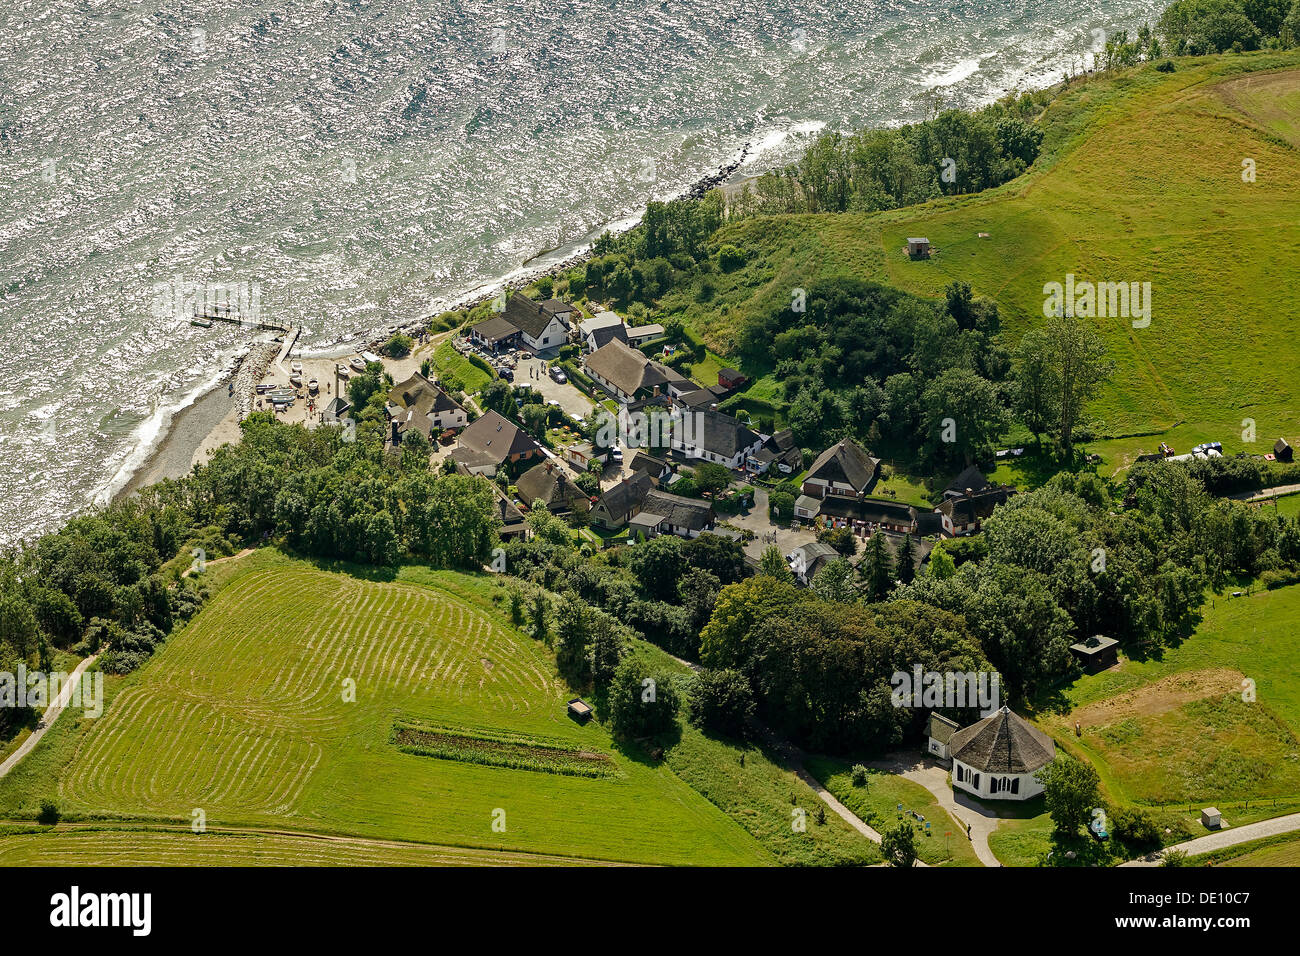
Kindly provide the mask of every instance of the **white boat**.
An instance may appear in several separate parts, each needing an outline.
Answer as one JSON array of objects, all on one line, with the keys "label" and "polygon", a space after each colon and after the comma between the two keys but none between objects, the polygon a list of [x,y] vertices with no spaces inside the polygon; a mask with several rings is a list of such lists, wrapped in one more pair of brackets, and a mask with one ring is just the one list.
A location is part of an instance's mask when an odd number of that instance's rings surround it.
[{"label": "white boat", "polygon": [[296,388],[302,386],[302,378],[301,374],[295,373],[290,375],[289,380],[291,385],[292,385]]},{"label": "white boat", "polygon": [[345,380],[349,379],[351,373],[347,365],[341,364],[337,364],[337,372],[340,378]]},{"label": "white boat", "polygon": [[359,372],[365,372],[366,362],[359,356],[355,356],[349,361],[352,368]]},{"label": "white boat", "polygon": [[291,371],[295,373],[301,373],[303,370],[302,362],[298,361],[293,361],[291,364]]},{"label": "white boat", "polygon": [[317,393],[319,388],[317,379],[313,378],[308,381],[308,389],[310,393],[315,394]]}]

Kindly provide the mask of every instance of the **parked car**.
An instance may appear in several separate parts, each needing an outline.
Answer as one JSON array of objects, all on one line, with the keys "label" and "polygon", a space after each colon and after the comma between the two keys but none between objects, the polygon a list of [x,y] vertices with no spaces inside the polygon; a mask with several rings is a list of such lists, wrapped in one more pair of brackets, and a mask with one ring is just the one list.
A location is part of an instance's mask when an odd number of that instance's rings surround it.
[{"label": "parked car", "polygon": [[556,382],[562,384],[567,383],[567,375],[558,367],[553,365],[551,368],[549,373],[551,378]]},{"label": "parked car", "polygon": [[612,462],[621,464],[623,461],[623,454],[622,449],[616,446],[610,450],[610,458]]},{"label": "parked car", "polygon": [[507,367],[503,367],[499,369],[499,376],[506,381],[513,382],[514,376],[512,371]]}]

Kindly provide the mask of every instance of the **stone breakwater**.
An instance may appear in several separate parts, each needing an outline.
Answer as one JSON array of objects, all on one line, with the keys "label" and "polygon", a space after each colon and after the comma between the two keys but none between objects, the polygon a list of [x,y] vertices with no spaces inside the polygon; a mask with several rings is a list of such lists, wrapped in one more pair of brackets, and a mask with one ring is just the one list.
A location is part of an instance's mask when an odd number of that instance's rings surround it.
[{"label": "stone breakwater", "polygon": [[268,342],[254,345],[240,364],[234,375],[233,388],[236,410],[241,421],[251,415],[256,385],[262,380],[281,347],[279,342]]}]

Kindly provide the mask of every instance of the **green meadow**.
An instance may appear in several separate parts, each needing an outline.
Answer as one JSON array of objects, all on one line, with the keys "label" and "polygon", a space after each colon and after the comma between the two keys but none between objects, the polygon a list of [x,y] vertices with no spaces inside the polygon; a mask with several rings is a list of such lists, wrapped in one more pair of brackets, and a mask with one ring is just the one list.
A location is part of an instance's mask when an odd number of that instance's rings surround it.
[{"label": "green meadow", "polygon": [[[1078,82],[1059,96],[1039,119],[1046,133],[1042,155],[1029,173],[996,189],[879,214],[797,215],[748,219],[726,226],[714,239],[746,250],[748,261],[733,273],[708,276],[716,291],[707,301],[692,288],[665,299],[664,308],[680,314],[711,346],[726,355],[745,316],[788,306],[792,290],[835,275],[872,279],[935,298],[955,279],[998,302],[1011,342],[1043,320],[1044,285],[1072,274],[1081,282],[1151,282],[1151,322],[1143,329],[1122,318],[1096,319],[1118,368],[1093,409],[1108,440],[1094,446],[1117,468],[1165,438],[1180,451],[1204,440],[1221,440],[1229,453],[1263,447],[1243,442],[1243,419],[1254,419],[1258,441],[1300,435],[1294,413],[1300,406],[1300,303],[1289,289],[1300,268],[1300,235],[1293,226],[1300,203],[1299,52],[1204,59],[1179,59],[1174,74],[1159,73],[1151,64]],[[907,236],[927,235],[935,251],[929,260],[911,261],[902,251]],[[1253,161],[1254,182],[1242,181],[1245,160]]]},{"label": "green meadow", "polygon": [[[112,683],[107,711],[96,721],[69,712],[25,761],[0,783],[0,817],[31,819],[43,798],[55,798],[66,818],[188,823],[199,809],[210,827],[281,828],[386,840],[641,863],[690,864],[772,864],[775,859],[743,829],[664,766],[653,764],[635,748],[618,748],[597,722],[580,725],[566,717],[567,693],[545,648],[511,628],[491,602],[495,581],[410,567],[389,578],[332,572],[266,551],[212,569],[227,579],[210,603],[138,672]],[[474,739],[502,738],[602,755],[613,772],[596,778],[405,753],[391,739],[398,723],[452,729]],[[11,838],[0,838],[0,858],[16,852]]]},{"label": "green meadow", "polygon": [[1239,596],[1218,595],[1206,608],[1194,635],[1158,659],[1142,661],[1123,659],[1119,667],[1078,679],[1052,708],[1035,716],[1039,723],[1069,748],[1091,759],[1112,799],[1154,806],[1220,803],[1236,806],[1238,823],[1249,810],[1264,811],[1275,801],[1286,807],[1300,797],[1300,669],[1296,664],[1294,622],[1300,619],[1300,586]]}]

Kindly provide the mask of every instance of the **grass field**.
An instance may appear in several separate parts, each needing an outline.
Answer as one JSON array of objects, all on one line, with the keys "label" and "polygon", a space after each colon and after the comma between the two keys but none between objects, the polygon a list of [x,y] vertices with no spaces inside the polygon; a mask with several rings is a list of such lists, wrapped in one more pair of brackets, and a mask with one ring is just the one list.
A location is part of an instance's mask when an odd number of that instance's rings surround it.
[{"label": "grass field", "polygon": [[[854,786],[851,775],[851,762],[834,758],[818,756],[807,758],[805,766],[836,798],[858,817],[881,833],[896,826],[903,819],[912,822],[920,859],[930,865],[977,866],[981,865],[965,834],[965,828],[936,803],[932,794],[923,787],[899,776],[870,768],[866,787]],[[923,825],[910,816],[910,810],[919,813],[931,825],[928,837]],[[903,811],[897,809],[901,803]]]},{"label": "grass field", "polygon": [[570,857],[336,837],[271,832],[259,833],[210,830],[200,834],[183,830],[65,829],[0,836],[0,866],[381,866],[545,866],[590,865],[594,862]]},{"label": "grass field", "polygon": [[[958,279],[997,301],[1011,340],[1043,321],[1043,285],[1072,273],[1081,280],[1152,283],[1151,326],[1136,330],[1126,318],[1096,320],[1117,364],[1116,375],[1094,407],[1112,441],[1094,445],[1114,468],[1165,438],[1181,450],[1204,440],[1221,440],[1227,453],[1261,448],[1241,442],[1243,418],[1254,418],[1258,440],[1296,436],[1300,386],[1290,371],[1300,354],[1300,301],[1289,294],[1290,278],[1300,272],[1300,236],[1293,227],[1300,203],[1300,151],[1296,150],[1300,53],[1177,61],[1176,73],[1160,74],[1149,64],[1115,76],[1095,76],[1064,93],[1046,112],[1044,152],[1032,172],[998,189],[876,215],[799,215],[743,220],[725,228],[716,239],[751,251],[744,268],[710,277],[717,295],[702,305],[690,289],[664,301],[666,310],[679,313],[711,346],[726,355],[744,316],[788,305],[791,290],[833,275],[876,279],[924,296],[939,296],[947,283]],[[899,251],[909,235],[928,235],[936,251],[930,260],[911,261]],[[1242,182],[1244,159],[1255,161],[1255,182]]]},{"label": "grass field", "polygon": [[1193,866],[1266,867],[1300,867],[1300,834],[1289,833],[1256,840],[1204,854],[1197,854],[1189,857],[1185,864]]},{"label": "grass field", "polygon": [[[105,715],[96,721],[64,717],[34,752],[0,784],[0,817],[30,817],[47,795],[57,799],[66,817],[190,821],[192,809],[202,808],[210,825],[288,828],[375,838],[647,863],[760,864],[775,862],[749,835],[664,766],[653,766],[637,752],[617,749],[599,724],[577,725],[565,717],[566,694],[544,649],[507,626],[490,601],[495,581],[411,568],[389,582],[327,572],[263,551],[219,568],[229,580],[201,613],[139,671],[113,686]],[[403,754],[389,739],[398,720],[480,736],[522,735],[609,757],[618,774],[595,779]]]},{"label": "grass field", "polygon": [[[826,811],[823,823],[817,823],[816,810],[825,805],[809,786],[777,762],[777,758],[762,745],[706,735],[688,722],[682,721],[681,736],[665,757],[671,769],[748,831],[784,866],[839,866],[876,864],[881,859],[877,845],[858,833],[833,812]],[[640,651],[664,670],[686,675],[690,669],[651,644],[639,642]],[[803,810],[807,828],[801,832],[793,828],[793,810]]]},{"label": "grass field", "polygon": [[[1155,661],[1124,660],[1118,668],[1083,677],[1063,691],[1064,710],[1037,715],[1044,727],[1094,761],[1112,798],[1154,805],[1201,801],[1260,801],[1300,797],[1300,683],[1297,673],[1294,621],[1300,620],[1300,587],[1290,587],[1234,598],[1217,597],[1206,609],[1196,634]],[[1255,701],[1243,701],[1243,679],[1253,681]],[[1083,736],[1074,738],[1075,721],[1082,725]]]},{"label": "grass field", "polygon": [[458,379],[467,395],[477,393],[492,380],[492,376],[476,365],[454,348],[449,337],[435,348],[432,358],[433,364],[440,376],[449,376]]}]

